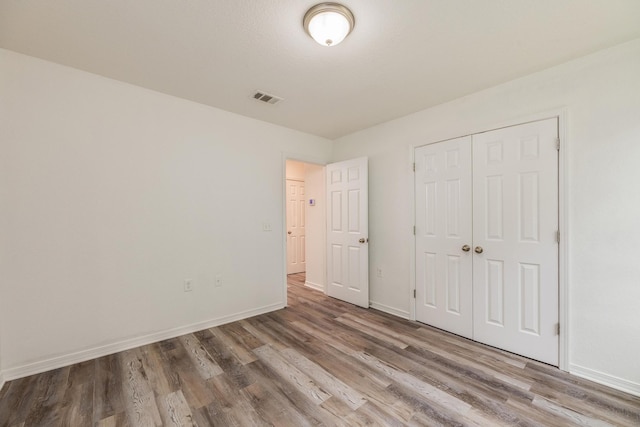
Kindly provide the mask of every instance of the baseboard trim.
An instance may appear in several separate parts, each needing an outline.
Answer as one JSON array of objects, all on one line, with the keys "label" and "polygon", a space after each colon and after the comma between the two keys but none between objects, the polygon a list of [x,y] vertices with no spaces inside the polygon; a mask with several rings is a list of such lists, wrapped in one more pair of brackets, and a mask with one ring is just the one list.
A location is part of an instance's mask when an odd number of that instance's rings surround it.
[{"label": "baseboard trim", "polygon": [[281,309],[285,307],[282,303],[278,303],[201,322],[157,332],[83,350],[68,354],[41,360],[5,370],[0,377],[0,381],[8,381],[44,372],[112,354],[153,343],[225,324]]},{"label": "baseboard trim", "polygon": [[409,320],[410,318],[410,313],[406,311],[402,310],[372,301],[371,300],[369,306],[374,309],[403,318]]},{"label": "baseboard trim", "polygon": [[325,291],[324,286],[309,281],[305,281],[305,286],[319,291],[324,293]]},{"label": "baseboard trim", "polygon": [[1,392],[3,387],[4,387],[6,380],[5,382],[4,373],[2,372],[0,372],[0,392]]},{"label": "baseboard trim", "polygon": [[596,382],[603,385],[640,397],[640,383],[638,383],[620,378],[615,376],[578,365],[570,364],[569,369],[570,373],[579,377]]}]

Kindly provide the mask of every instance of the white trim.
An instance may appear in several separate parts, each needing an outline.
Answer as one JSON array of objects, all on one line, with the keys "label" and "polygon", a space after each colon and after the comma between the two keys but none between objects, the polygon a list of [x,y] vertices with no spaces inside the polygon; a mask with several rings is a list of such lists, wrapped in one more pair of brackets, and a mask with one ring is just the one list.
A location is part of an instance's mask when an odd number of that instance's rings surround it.
[{"label": "white trim", "polygon": [[567,129],[568,109],[562,108],[556,112],[558,119],[558,136],[560,140],[560,147],[558,161],[559,174],[558,179],[558,197],[560,241],[558,255],[559,268],[558,272],[559,286],[559,321],[560,325],[559,344],[559,370],[568,371],[570,358],[569,315],[570,308],[569,299],[569,285],[570,281],[569,254],[570,229],[569,224],[569,194],[568,165],[569,141]]},{"label": "white trim", "polygon": [[410,318],[410,312],[394,308],[383,304],[370,301],[369,306],[371,308],[399,317],[409,320]]},{"label": "white trim", "polygon": [[2,375],[6,381],[37,374],[108,355],[187,334],[255,316],[284,308],[282,302],[266,306],[193,324],[124,340],[71,353],[42,360],[5,370]]},{"label": "white trim", "polygon": [[5,382],[4,372],[0,372],[0,392],[1,392],[3,387],[4,387],[6,380]]},{"label": "white trim", "polygon": [[[569,285],[570,281],[569,254],[570,227],[569,218],[569,206],[568,154],[569,142],[567,128],[568,107],[560,107],[513,119],[492,125],[470,130],[451,137],[414,145],[410,147],[412,159],[411,163],[415,162],[415,150],[420,147],[444,141],[458,137],[473,135],[507,127],[553,118],[558,118],[558,135],[561,142],[558,161],[558,199],[560,240],[559,249],[559,320],[560,324],[558,368],[564,371],[569,371],[570,350],[569,341],[570,320],[569,313]],[[410,293],[415,287],[415,236],[412,237],[411,260]],[[415,319],[415,306],[417,302],[413,300],[411,311]],[[415,205],[415,189],[410,199]],[[412,182],[411,188],[415,187],[415,182]],[[413,214],[415,217],[415,207],[413,207]],[[411,178],[415,181],[414,173]]]},{"label": "white trim", "polygon": [[624,392],[640,397],[640,383],[634,382],[595,370],[574,364],[570,364],[569,371],[571,374]]},{"label": "white trim", "polygon": [[415,322],[416,318],[416,300],[414,296],[416,287],[416,236],[413,230],[416,224],[415,209],[416,211],[415,202],[416,197],[415,188],[415,151],[416,147],[410,146],[409,149],[409,166],[410,170],[409,177],[409,186],[411,193],[409,199],[409,207],[411,214],[412,223],[408,232],[411,234],[410,240],[412,245],[410,250],[409,269],[410,278],[409,287],[409,317],[406,318]]},{"label": "white trim", "polygon": [[325,293],[325,291],[324,286],[313,282],[307,281],[305,281],[305,286],[318,291]]}]

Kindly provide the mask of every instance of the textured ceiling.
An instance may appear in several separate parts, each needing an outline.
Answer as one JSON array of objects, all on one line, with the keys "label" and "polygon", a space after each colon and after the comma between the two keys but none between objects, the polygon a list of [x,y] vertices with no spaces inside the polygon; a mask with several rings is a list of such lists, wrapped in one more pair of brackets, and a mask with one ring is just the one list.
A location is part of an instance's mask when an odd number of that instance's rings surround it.
[{"label": "textured ceiling", "polygon": [[[356,28],[343,43],[330,49],[316,44],[304,31],[301,24],[305,11],[319,1],[311,0],[0,0],[0,47],[19,52],[248,116],[332,139],[401,116],[402,116],[640,36],[640,0],[344,0],[356,17]],[[277,105],[264,104],[250,98],[256,88],[285,98]]]}]

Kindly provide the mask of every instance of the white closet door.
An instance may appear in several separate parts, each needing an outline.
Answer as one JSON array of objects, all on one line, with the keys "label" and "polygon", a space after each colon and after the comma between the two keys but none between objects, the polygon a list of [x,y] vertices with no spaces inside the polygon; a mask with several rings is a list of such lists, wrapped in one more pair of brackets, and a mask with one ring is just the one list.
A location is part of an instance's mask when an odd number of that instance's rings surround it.
[{"label": "white closet door", "polygon": [[472,305],[472,254],[469,250],[472,244],[471,177],[471,137],[463,137],[417,148],[415,153],[416,171],[415,176],[416,226],[416,320],[472,339],[473,326]]},{"label": "white closet door", "polygon": [[327,274],[328,282],[327,295],[362,307],[369,308],[368,243],[368,159],[365,157],[326,165],[327,193]]},{"label": "white closet door", "polygon": [[474,339],[478,341],[554,365],[558,364],[558,336],[556,332],[558,317],[558,158],[556,143],[558,134],[557,119],[550,119],[473,135],[473,227]]}]

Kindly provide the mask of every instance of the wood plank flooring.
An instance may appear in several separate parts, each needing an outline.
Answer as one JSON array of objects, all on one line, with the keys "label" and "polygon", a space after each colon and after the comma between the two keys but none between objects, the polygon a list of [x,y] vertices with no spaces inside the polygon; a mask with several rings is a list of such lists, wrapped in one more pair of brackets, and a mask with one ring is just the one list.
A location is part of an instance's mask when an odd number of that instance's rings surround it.
[{"label": "wood plank flooring", "polygon": [[401,426],[406,425],[455,426],[640,426],[640,398],[565,374],[552,367],[463,339],[418,323],[406,321],[377,311],[360,309],[304,287],[304,274],[289,276],[289,308],[7,383],[0,392],[0,426],[194,426],[315,426]]}]

